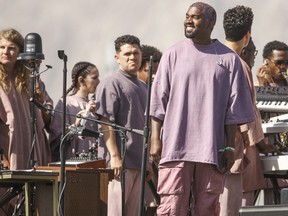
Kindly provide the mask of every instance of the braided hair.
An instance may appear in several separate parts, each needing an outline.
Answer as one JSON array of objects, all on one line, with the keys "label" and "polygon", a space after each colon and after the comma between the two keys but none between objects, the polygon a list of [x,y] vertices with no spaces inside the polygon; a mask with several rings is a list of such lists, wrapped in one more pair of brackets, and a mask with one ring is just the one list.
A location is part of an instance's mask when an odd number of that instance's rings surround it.
[{"label": "braided hair", "polygon": [[93,64],[88,62],[79,62],[75,64],[72,70],[72,76],[71,74],[72,79],[72,83],[70,87],[68,89],[66,93],[68,94],[71,90],[72,91],[71,94],[72,95],[76,94],[77,90],[78,79],[81,75],[84,79],[90,72],[89,67],[97,67]]}]

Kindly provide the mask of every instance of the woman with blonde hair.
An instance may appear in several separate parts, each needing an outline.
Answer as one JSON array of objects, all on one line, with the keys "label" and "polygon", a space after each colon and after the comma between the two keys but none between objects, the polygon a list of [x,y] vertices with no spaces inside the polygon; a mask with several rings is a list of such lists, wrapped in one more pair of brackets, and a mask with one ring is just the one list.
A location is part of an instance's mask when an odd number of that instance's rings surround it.
[{"label": "woman with blonde hair", "polygon": [[[29,158],[32,141],[29,133],[31,130],[31,118],[29,96],[30,98],[30,78],[31,70],[26,65],[28,60],[22,61],[16,61],[19,53],[23,52],[24,40],[22,35],[13,28],[0,31],[0,132],[0,146],[4,151],[4,156],[7,160],[4,165],[4,167],[14,170],[19,169],[27,169],[29,166]],[[35,148],[34,157],[37,165],[46,165],[50,160],[51,155],[48,146],[45,142],[44,130],[44,123],[39,109],[36,109],[35,140]]]},{"label": "woman with blonde hair", "polygon": [[[32,140],[32,136],[30,135],[32,126],[31,121],[31,113],[30,109],[32,105],[29,101],[29,97],[32,95],[30,91],[30,77],[31,69],[26,66],[30,64],[28,60],[18,61],[17,58],[19,53],[23,52],[24,42],[23,36],[13,28],[0,31],[0,148],[3,153],[2,169],[18,170],[30,168],[37,165],[46,165],[51,159],[51,152],[49,148],[48,142],[45,142],[44,122],[41,113],[40,109],[35,109],[35,133]],[[1,207],[0,214],[8,215],[9,210],[5,207]],[[0,190],[0,197],[3,191],[4,190]],[[38,93],[42,93],[37,89]],[[40,94],[36,94],[37,98]],[[34,147],[32,152],[32,144]]]}]

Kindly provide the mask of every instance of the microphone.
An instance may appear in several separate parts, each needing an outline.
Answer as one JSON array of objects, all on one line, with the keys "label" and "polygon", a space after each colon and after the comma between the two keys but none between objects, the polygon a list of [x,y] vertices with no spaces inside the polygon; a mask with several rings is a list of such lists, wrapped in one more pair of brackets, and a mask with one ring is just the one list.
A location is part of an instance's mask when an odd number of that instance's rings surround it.
[{"label": "microphone", "polygon": [[36,107],[45,112],[48,114],[49,114],[54,110],[52,109],[51,109],[47,107],[46,107],[38,101],[32,98],[30,98],[30,102],[34,103],[36,106]]},{"label": "microphone", "polygon": [[78,127],[74,125],[71,125],[69,128],[72,134],[80,136],[89,137],[93,137],[98,138],[103,136],[103,133],[101,132],[88,129],[83,126],[78,126]]},{"label": "microphone", "polygon": [[139,135],[144,135],[144,131],[142,130],[135,129],[131,129],[131,132],[133,132]]},{"label": "microphone", "polygon": [[216,64],[220,66],[223,65],[223,60],[221,58],[220,61],[216,61]]},{"label": "microphone", "polygon": [[36,74],[36,76],[41,76],[39,75],[45,72],[50,69],[52,69],[52,66],[48,65],[46,65],[46,69]]},{"label": "microphone", "polygon": [[[83,115],[83,117],[87,118],[90,113],[90,107],[91,107],[89,103],[88,103],[86,107],[85,112]],[[80,122],[81,127],[82,126],[85,126],[87,120],[82,118]],[[95,100],[95,94],[93,94],[91,98],[91,100]]]},{"label": "microphone", "polygon": [[43,53],[42,52],[42,40],[40,35],[36,33],[30,33],[28,34],[27,34],[24,40],[24,52],[19,54],[19,55],[17,58],[17,60],[44,60],[45,58]]}]

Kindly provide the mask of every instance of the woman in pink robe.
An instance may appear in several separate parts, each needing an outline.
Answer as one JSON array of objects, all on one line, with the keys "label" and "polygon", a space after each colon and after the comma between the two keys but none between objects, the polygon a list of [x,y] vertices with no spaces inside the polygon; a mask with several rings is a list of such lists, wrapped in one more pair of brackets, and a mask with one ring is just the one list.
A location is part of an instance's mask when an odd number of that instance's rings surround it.
[{"label": "woman in pink robe", "polygon": [[[45,136],[44,125],[45,125],[40,110],[36,108],[35,111],[35,122],[34,151],[32,151],[31,118],[30,106],[34,106],[29,101],[31,93],[30,88],[30,77],[31,71],[29,68],[29,60],[17,61],[19,53],[23,52],[24,42],[24,38],[19,32],[14,29],[7,29],[0,31],[0,148],[3,153],[3,165],[4,169],[17,170],[30,168],[37,165],[47,165],[51,157],[49,146]],[[9,210],[5,206],[1,208],[0,213],[1,214],[8,215]],[[0,193],[1,198],[5,189],[1,188]],[[29,156],[33,153],[33,157]]]}]

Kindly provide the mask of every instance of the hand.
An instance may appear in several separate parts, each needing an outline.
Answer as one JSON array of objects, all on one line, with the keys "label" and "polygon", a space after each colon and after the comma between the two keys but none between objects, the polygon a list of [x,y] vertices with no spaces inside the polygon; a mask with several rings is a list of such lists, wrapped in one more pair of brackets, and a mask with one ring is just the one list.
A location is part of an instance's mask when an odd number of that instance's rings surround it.
[{"label": "hand", "polygon": [[2,163],[3,167],[1,167],[5,170],[9,170],[10,168],[10,163],[5,155],[3,155],[3,158]]},{"label": "hand", "polygon": [[259,152],[266,155],[269,153],[277,153],[275,154],[280,155],[281,153],[277,147],[273,144],[267,144],[263,141],[265,140],[260,141],[260,142],[256,144],[256,148],[257,147]]},{"label": "hand", "polygon": [[147,181],[151,180],[153,176],[153,172],[152,163],[150,162],[149,161],[146,173],[146,181]]},{"label": "hand", "polygon": [[221,171],[223,174],[229,172],[233,165],[235,161],[234,156],[234,152],[230,151],[224,151],[221,157],[222,157],[219,166],[220,173]]},{"label": "hand", "polygon": [[162,146],[161,140],[158,138],[153,138],[153,134],[152,133],[151,140],[150,155],[153,161],[157,163],[158,165],[159,163],[161,158]]},{"label": "hand", "polygon": [[96,104],[94,100],[90,100],[89,103],[90,109],[88,110],[92,113],[95,113],[96,109]]},{"label": "hand", "polygon": [[120,178],[122,169],[122,161],[120,157],[118,156],[112,156],[111,159],[111,167],[114,171],[114,177],[116,178]]},{"label": "hand", "polygon": [[271,75],[271,73],[268,67],[264,65],[265,66],[260,67],[257,74],[256,75],[260,86],[262,86],[266,85],[270,83],[273,83],[273,79]]},{"label": "hand", "polygon": [[42,92],[40,87],[39,82],[36,82],[35,89],[35,94],[36,100],[40,102],[40,103],[44,103],[44,96],[43,92]]},{"label": "hand", "polygon": [[77,126],[79,126],[82,119],[83,118],[79,118],[86,113],[86,110],[82,110],[80,111],[75,115],[80,117],[76,117],[74,125]]}]

